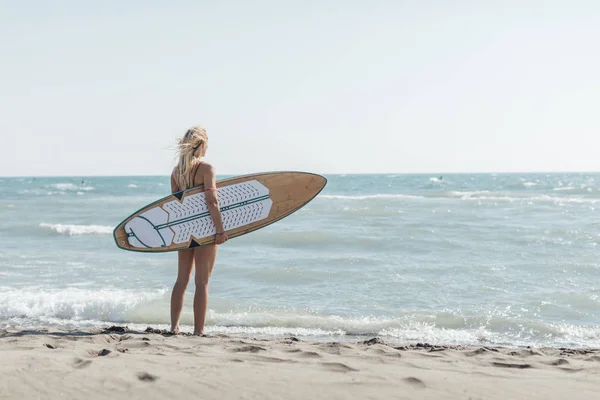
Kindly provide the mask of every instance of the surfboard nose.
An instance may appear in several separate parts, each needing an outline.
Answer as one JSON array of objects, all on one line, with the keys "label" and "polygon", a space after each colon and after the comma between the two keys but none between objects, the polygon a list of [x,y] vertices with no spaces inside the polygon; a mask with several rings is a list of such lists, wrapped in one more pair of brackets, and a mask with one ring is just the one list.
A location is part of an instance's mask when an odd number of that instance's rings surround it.
[{"label": "surfboard nose", "polygon": [[[305,203],[311,200],[320,193],[327,183],[327,179],[323,176],[318,174],[305,172],[292,172],[292,179],[290,179],[290,191],[294,197],[304,197]],[[297,189],[301,187],[304,189],[301,193]]]}]

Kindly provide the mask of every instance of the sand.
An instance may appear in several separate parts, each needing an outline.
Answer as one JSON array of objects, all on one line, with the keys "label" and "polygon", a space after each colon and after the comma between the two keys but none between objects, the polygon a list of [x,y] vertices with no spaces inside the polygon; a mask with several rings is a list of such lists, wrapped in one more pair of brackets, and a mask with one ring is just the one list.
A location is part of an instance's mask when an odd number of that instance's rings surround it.
[{"label": "sand", "polygon": [[377,339],[349,343],[311,342],[291,338],[263,340],[218,336],[198,337],[129,331],[120,326],[107,330],[71,332],[47,329],[31,331],[0,330],[0,399],[166,399],[183,398],[208,399],[540,399],[600,399],[600,349],[507,348],[415,345],[407,346],[391,345]]}]

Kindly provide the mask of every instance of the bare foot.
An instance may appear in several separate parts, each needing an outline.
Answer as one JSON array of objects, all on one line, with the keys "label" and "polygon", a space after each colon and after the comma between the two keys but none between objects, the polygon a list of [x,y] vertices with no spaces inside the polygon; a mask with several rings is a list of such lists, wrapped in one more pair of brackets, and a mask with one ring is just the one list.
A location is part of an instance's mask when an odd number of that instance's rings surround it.
[{"label": "bare foot", "polygon": [[178,325],[177,327],[173,328],[172,326],[170,333],[175,334],[175,335],[179,334],[179,329],[180,329]]}]

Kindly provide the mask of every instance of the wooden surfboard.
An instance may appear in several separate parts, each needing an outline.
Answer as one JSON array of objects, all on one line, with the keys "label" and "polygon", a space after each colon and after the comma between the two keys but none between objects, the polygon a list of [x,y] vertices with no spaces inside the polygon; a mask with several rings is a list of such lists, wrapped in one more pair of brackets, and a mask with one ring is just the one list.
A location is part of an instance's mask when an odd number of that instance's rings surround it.
[{"label": "wooden surfboard", "polygon": [[[298,210],[314,198],[324,187],[327,181],[324,177],[316,174],[300,172],[273,172],[241,176],[217,181],[217,192],[224,228],[230,238],[234,238],[264,227],[285,217]],[[127,250],[145,252],[164,252],[188,249],[206,245],[214,244],[216,230],[206,204],[203,184],[167,196],[142,208],[128,217],[113,230],[113,237],[118,247]]]}]

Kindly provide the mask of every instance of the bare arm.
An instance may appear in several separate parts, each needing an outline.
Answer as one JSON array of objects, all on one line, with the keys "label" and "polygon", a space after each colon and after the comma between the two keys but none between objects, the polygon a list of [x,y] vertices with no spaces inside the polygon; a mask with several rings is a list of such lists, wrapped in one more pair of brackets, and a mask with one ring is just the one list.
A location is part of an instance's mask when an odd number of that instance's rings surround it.
[{"label": "bare arm", "polygon": [[171,184],[171,192],[172,194],[177,192],[180,191],[175,181],[174,176],[175,175],[171,174],[171,180],[170,178]]},{"label": "bare arm", "polygon": [[203,179],[205,192],[205,196],[209,212],[216,228],[217,234],[220,234],[224,232],[221,213],[220,211],[216,188],[216,176],[214,168],[209,165],[205,165],[203,169]]}]

